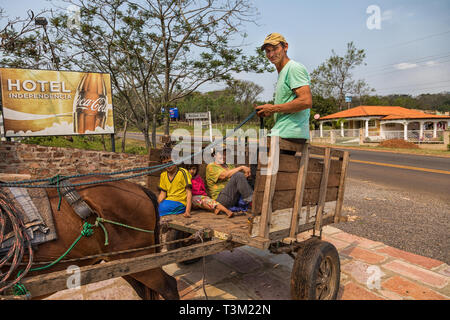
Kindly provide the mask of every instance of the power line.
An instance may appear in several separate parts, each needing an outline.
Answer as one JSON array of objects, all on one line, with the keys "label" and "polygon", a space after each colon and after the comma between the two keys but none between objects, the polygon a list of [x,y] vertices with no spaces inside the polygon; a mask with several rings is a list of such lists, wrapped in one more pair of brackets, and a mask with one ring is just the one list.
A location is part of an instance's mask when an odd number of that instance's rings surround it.
[{"label": "power line", "polygon": [[[423,61],[417,60],[419,61],[413,61],[409,60],[411,61],[393,64],[393,66],[402,64],[403,63],[413,63],[415,64],[420,63],[425,61]],[[381,70],[369,72],[370,73],[366,76],[371,76],[377,74],[384,73],[382,68]],[[447,56],[442,56],[433,60],[432,60],[430,61],[436,62],[434,60],[438,60],[450,57],[450,55],[445,55]],[[402,69],[390,70],[393,71],[401,71],[406,70],[411,68],[404,68],[406,69]],[[387,71],[391,69],[392,68],[385,68],[384,72],[385,71]],[[437,64],[442,63],[442,61],[440,62],[435,63]],[[425,60],[427,60],[426,58]]]},{"label": "power line", "polygon": [[[366,77],[373,77],[383,75],[391,74],[393,73],[408,70],[413,68],[408,68],[406,69],[399,69],[388,72],[384,72],[372,74],[366,75]],[[450,60],[446,60],[444,61],[438,62],[433,65],[434,66],[440,64],[446,63],[450,61]],[[416,68],[424,67],[424,65],[420,65]]]},{"label": "power line", "polygon": [[390,46],[384,47],[379,48],[374,50],[375,51],[394,48],[412,43],[420,41],[434,37],[442,35],[449,34],[450,32],[450,30],[444,32],[428,35],[424,37],[407,41],[405,42],[395,44]]},{"label": "power line", "polygon": [[442,80],[444,81],[440,81],[425,83],[414,85],[409,85],[397,86],[386,88],[382,88],[377,90],[377,91],[380,90],[380,91],[387,90],[391,89],[396,88],[408,87],[415,86],[419,85],[420,86],[433,84],[446,82],[450,82],[450,80]]},{"label": "power line", "polygon": [[[426,57],[412,59],[400,62],[384,65],[380,66],[370,67],[369,68],[368,72],[376,72],[381,71],[384,69],[388,69],[393,66],[397,65],[401,63],[416,63],[423,62],[423,60],[434,59],[441,59],[450,56],[446,54],[450,54],[450,50],[449,52],[442,53],[437,55],[426,56]],[[380,68],[379,70],[369,70],[372,69],[377,69]]]},{"label": "power line", "polygon": [[[446,88],[449,90],[446,90],[450,92],[450,86],[448,85],[445,86],[441,86],[427,87],[423,88],[421,87],[413,88],[409,88],[411,89],[407,91],[416,91],[421,90],[419,91],[426,90],[430,90],[444,88],[442,89]],[[385,90],[378,90],[381,91],[390,91],[387,89],[383,89]],[[379,91],[377,90],[376,90],[377,92]]]}]

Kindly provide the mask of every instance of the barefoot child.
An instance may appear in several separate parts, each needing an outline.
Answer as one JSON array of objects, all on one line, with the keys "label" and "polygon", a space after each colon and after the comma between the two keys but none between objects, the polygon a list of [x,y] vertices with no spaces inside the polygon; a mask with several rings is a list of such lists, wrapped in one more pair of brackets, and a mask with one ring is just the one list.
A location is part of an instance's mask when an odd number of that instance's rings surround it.
[{"label": "barefoot child", "polygon": [[[170,215],[171,214],[183,214],[184,217],[189,218],[190,216],[192,196],[191,189],[191,177],[188,171],[183,168],[179,168],[175,163],[171,166],[166,168],[166,171],[161,173],[159,187],[160,193],[158,197],[159,211],[160,216]],[[164,147],[161,154],[161,162],[164,164],[172,162],[171,153],[171,148]]]},{"label": "barefoot child", "polygon": [[198,173],[198,165],[193,164],[189,166],[189,172],[192,178],[191,180],[192,184],[192,203],[195,208],[201,208],[206,210],[213,211],[217,216],[221,211],[226,213],[229,218],[233,217],[233,212],[228,209],[218,202],[208,197],[203,179],[201,177]]}]

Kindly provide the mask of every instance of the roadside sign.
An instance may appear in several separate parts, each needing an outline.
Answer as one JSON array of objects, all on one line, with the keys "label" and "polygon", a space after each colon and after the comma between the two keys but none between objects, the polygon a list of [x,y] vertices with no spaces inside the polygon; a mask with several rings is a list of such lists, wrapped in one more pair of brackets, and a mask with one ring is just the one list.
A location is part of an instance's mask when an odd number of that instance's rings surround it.
[{"label": "roadside sign", "polygon": [[208,112],[200,112],[198,113],[186,113],[185,115],[185,119],[188,120],[200,120],[204,119],[205,120],[209,119],[209,115]]}]

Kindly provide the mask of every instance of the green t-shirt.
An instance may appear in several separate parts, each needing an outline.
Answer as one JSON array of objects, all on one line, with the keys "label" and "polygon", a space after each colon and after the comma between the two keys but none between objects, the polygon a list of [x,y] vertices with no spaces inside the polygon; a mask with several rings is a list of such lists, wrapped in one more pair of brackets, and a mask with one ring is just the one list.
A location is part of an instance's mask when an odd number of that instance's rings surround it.
[{"label": "green t-shirt", "polygon": [[[292,90],[306,85],[310,85],[311,82],[309,74],[305,67],[301,64],[292,60],[290,60],[283,68],[279,74],[278,77],[275,95],[275,104],[283,104],[293,100],[297,97]],[[298,138],[309,139],[309,128],[310,108],[294,113],[275,113],[275,124],[270,135],[277,135],[283,138]],[[278,134],[274,131],[278,129]]]},{"label": "green t-shirt", "polygon": [[[224,189],[230,178],[223,180],[219,181],[219,177],[222,172],[226,169],[219,165],[213,162],[207,165],[206,170],[206,182],[209,194],[212,199],[216,200],[221,191]],[[227,169],[233,169],[234,165],[229,164]]]}]

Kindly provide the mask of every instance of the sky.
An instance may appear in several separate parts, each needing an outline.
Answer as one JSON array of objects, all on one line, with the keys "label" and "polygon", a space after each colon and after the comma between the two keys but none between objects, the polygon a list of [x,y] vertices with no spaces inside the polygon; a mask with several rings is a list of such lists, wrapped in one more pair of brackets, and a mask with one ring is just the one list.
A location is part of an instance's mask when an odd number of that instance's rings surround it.
[{"label": "sky", "polygon": [[[450,91],[450,0],[318,0],[314,1],[296,0],[257,0],[253,1],[258,13],[256,21],[247,23],[242,27],[248,36],[245,40],[244,53],[252,54],[255,48],[263,43],[265,36],[273,32],[279,32],[284,36],[289,44],[288,57],[301,63],[311,72],[332,55],[332,49],[339,55],[345,55],[347,43],[353,41],[357,49],[364,49],[366,53],[365,65],[357,67],[353,72],[353,79],[364,79],[379,95],[396,94],[409,94],[414,95]],[[11,16],[23,16],[27,9],[39,10],[50,6],[46,0],[0,0],[0,6]],[[277,78],[277,72],[261,74],[237,74],[236,78],[255,82],[264,87],[264,92],[258,97],[262,100],[270,100],[273,96],[274,88]],[[221,86],[208,85],[203,87],[202,91],[216,89]],[[241,43],[243,39],[235,39],[236,43]]]}]

